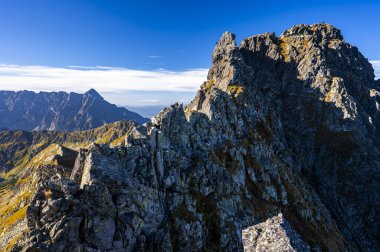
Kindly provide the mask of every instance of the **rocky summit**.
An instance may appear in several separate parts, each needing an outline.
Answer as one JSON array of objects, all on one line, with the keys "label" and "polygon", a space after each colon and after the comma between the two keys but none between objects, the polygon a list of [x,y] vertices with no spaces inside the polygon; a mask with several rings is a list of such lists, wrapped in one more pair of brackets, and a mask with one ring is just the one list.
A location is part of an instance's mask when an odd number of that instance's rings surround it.
[{"label": "rocky summit", "polygon": [[7,130],[53,130],[71,131],[92,129],[104,125],[104,124],[122,120],[132,120],[142,124],[149,121],[138,114],[109,103],[98,93],[93,89],[91,89],[83,94],[60,92],[41,92],[37,93],[30,91],[20,91],[16,92],[10,91],[0,91],[0,128]]},{"label": "rocky summit", "polygon": [[[76,146],[75,152],[60,148],[55,155],[57,161],[25,169],[1,183],[10,183],[10,178],[15,180],[11,187],[14,196],[19,196],[23,189],[28,187],[28,193],[21,202],[8,204],[8,212],[1,215],[7,224],[2,229],[0,248],[13,251],[380,251],[380,85],[375,80],[372,66],[355,47],[345,42],[339,30],[329,24],[322,23],[313,25],[296,25],[278,37],[272,32],[245,38],[237,47],[234,34],[225,32],[212,53],[212,64],[207,79],[192,102],[186,106],[175,104],[163,110],[149,124],[130,126],[121,143],[112,147],[107,142]],[[28,177],[34,186],[21,186]],[[53,151],[44,151],[46,156]]]}]

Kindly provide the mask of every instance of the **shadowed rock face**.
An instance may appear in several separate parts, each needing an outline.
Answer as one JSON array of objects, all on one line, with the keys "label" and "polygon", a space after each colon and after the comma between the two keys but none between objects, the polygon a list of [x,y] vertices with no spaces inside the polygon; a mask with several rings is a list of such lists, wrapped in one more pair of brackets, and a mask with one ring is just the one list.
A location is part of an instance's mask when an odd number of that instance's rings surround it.
[{"label": "shadowed rock face", "polygon": [[[41,173],[41,182],[27,212],[28,224],[28,237],[18,242],[14,249],[38,249],[49,251],[66,251],[70,250],[97,251],[236,251],[265,249],[276,251],[290,249],[301,251],[379,251],[379,126],[379,95],[372,67],[356,48],[344,42],[339,30],[327,24],[294,26],[278,37],[268,33],[254,36],[243,40],[240,46],[236,46],[233,33],[224,33],[212,54],[213,64],[206,80],[192,102],[186,107],[176,104],[160,112],[150,124],[137,128],[126,137],[125,147],[111,148],[99,144],[79,152],[70,176],[64,176],[50,172]],[[257,230],[249,235],[242,236],[242,230]],[[49,198],[43,195],[48,190]]]},{"label": "shadowed rock face", "polygon": [[0,91],[0,127],[16,130],[20,129],[29,131],[36,130],[45,130],[43,129],[53,130],[72,131],[92,129],[104,125],[104,124],[122,120],[131,120],[140,123],[146,123],[148,120],[135,113],[123,108],[118,107],[105,101],[95,90],[92,89],[83,94],[59,92],[42,92],[36,93],[29,91],[21,91],[17,92],[9,91]]}]

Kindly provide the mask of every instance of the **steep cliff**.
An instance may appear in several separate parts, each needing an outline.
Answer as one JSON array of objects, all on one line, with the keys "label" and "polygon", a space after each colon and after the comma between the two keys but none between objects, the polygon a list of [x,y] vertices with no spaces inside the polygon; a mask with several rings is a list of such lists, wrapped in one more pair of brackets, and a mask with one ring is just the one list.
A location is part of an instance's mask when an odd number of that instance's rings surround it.
[{"label": "steep cliff", "polygon": [[3,127],[14,130],[25,130],[29,131],[36,130],[59,130],[68,131],[87,130],[102,126],[104,124],[122,120],[132,120],[138,123],[143,123],[149,121],[138,114],[112,104],[103,99],[95,90],[92,89],[83,94],[60,92],[42,92],[36,93],[29,91],[20,91],[16,92],[10,91],[0,91],[0,127]]},{"label": "steep cliff", "polygon": [[0,132],[0,251],[8,251],[21,236],[22,238],[27,229],[25,216],[28,207],[34,194],[36,193],[38,183],[43,181],[43,174],[47,173],[50,174],[55,171],[61,174],[69,175],[77,157],[81,153],[80,148],[86,148],[94,143],[103,144],[114,147],[124,145],[126,135],[140,126],[130,121],[122,121],[110,124],[92,130],[77,132],[35,131],[36,132],[16,131],[10,131]]},{"label": "steep cliff", "polygon": [[213,64],[205,82],[192,102],[186,107],[176,104],[162,111],[149,123],[129,131],[124,146],[112,148],[106,145],[94,144],[80,151],[72,167],[67,166],[64,173],[57,163],[49,169],[40,168],[39,183],[26,211],[27,221],[26,236],[14,241],[13,251],[24,249],[38,249],[45,251],[238,251],[378,251],[380,247],[379,211],[380,207],[379,138],[379,87],[375,83],[373,70],[370,64],[357,49],[345,42],[339,30],[330,25],[322,23],[313,25],[296,25],[278,37],[269,33],[248,37],[237,47],[234,34],[226,32],[217,44],[212,55]]}]

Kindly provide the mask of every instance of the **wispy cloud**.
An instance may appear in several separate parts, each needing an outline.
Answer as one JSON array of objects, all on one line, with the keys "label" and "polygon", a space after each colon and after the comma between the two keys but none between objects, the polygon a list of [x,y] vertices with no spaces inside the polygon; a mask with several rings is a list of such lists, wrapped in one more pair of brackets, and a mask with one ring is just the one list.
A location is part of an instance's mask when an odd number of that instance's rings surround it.
[{"label": "wispy cloud", "polygon": [[154,59],[162,58],[162,56],[158,55],[151,55],[147,57]]},{"label": "wispy cloud", "polygon": [[161,101],[157,99],[141,99],[143,100],[139,100],[139,102],[144,103],[157,103]]},{"label": "wispy cloud", "polygon": [[164,69],[146,71],[112,67],[98,66],[91,67],[75,66],[63,67],[27,66],[0,64],[0,90],[21,90],[44,91],[65,91],[84,92],[93,87],[100,92],[115,92],[138,91],[164,91],[187,92],[195,92],[207,77],[207,69],[192,69],[181,71],[171,71]]},{"label": "wispy cloud", "polygon": [[121,70],[124,68],[116,67],[99,66],[68,66],[67,68],[73,69],[90,70]]},{"label": "wispy cloud", "polygon": [[380,60],[373,60],[375,61],[370,61],[370,62],[372,65],[375,71],[376,78],[379,79],[380,77]]},{"label": "wispy cloud", "polygon": [[[137,91],[191,92],[195,92],[207,77],[207,69],[192,69],[180,71],[171,71],[166,69],[146,70],[137,70],[117,67],[99,66],[78,66],[58,67],[36,66],[24,66],[18,65],[0,64],[0,90],[21,90],[44,91],[65,91],[84,92],[91,88],[94,88],[102,93]],[[373,60],[371,62],[375,70],[376,78],[380,78],[380,60]]]}]

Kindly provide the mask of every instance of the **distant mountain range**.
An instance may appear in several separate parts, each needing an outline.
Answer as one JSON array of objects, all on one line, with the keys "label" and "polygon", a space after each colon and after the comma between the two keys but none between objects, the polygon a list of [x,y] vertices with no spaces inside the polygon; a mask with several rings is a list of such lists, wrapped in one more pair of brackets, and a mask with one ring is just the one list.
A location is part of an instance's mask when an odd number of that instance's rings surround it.
[{"label": "distant mountain range", "polygon": [[127,109],[137,113],[144,117],[149,118],[150,118],[156,115],[162,110],[166,107],[163,105],[147,105],[145,106],[123,106]]},{"label": "distant mountain range", "polygon": [[[237,45],[235,35],[226,31],[215,46],[207,79],[201,86],[192,102],[186,106],[176,103],[164,109],[148,123],[143,125],[130,121],[119,121],[90,130],[73,132],[41,131],[28,132],[23,130],[0,132],[0,251],[248,251],[333,251],[380,251],[380,82],[376,81],[372,66],[359,50],[345,41],[340,30],[326,23],[296,25],[277,36],[273,32],[250,36]],[[81,129],[115,119],[128,111],[107,103],[93,89],[84,94],[14,92],[2,95],[7,105],[0,107],[9,114],[0,115],[4,122],[13,113],[18,116],[3,127],[20,127],[21,119],[37,128],[58,128]]]},{"label": "distant mountain range", "polygon": [[0,91],[0,128],[15,129],[21,129],[30,131],[35,130],[44,130],[42,129],[52,130],[73,131],[90,129],[101,126],[105,124],[121,120],[131,120],[141,124],[149,120],[134,112],[132,112],[122,107],[118,107],[108,102],[94,89],[91,89],[84,94],[60,92],[41,92],[37,93],[30,91]]}]

